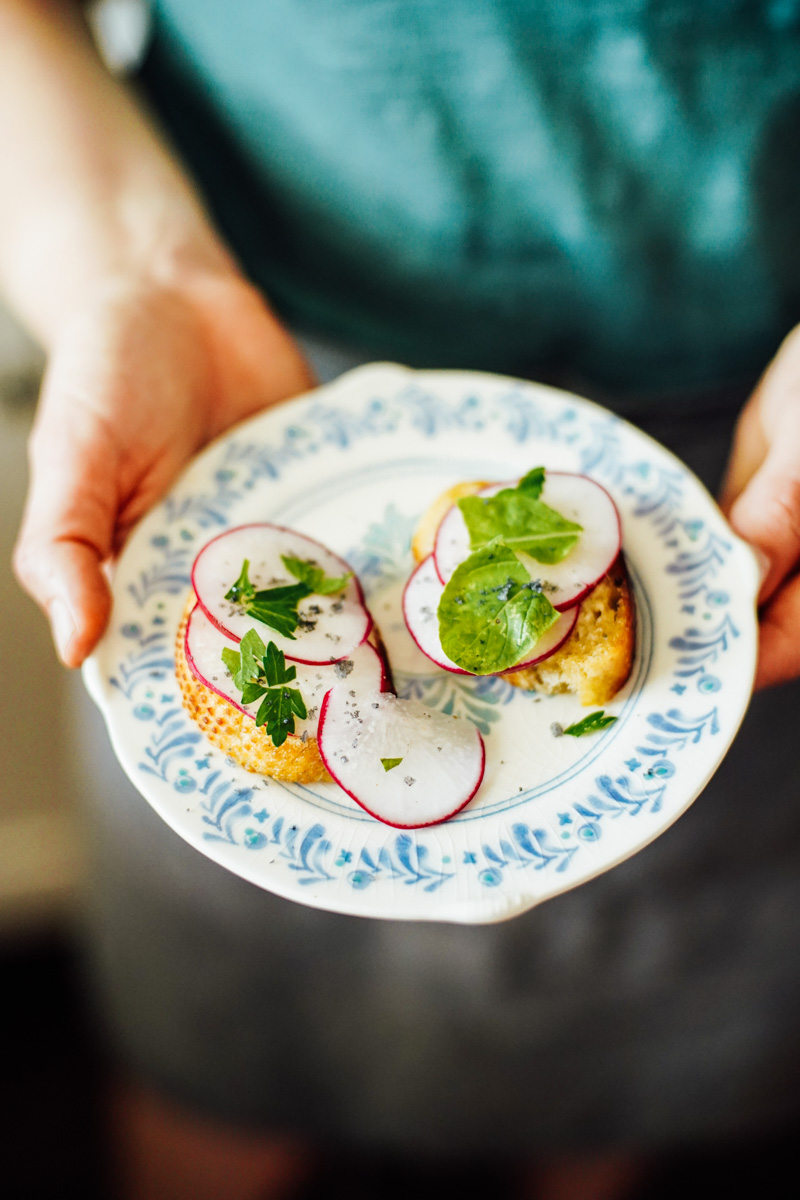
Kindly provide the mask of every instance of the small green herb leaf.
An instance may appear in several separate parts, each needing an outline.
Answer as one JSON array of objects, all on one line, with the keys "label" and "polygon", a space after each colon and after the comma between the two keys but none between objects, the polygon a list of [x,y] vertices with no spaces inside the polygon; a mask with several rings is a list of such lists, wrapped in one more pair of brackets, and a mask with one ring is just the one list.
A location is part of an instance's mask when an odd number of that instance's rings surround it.
[{"label": "small green herb leaf", "polygon": [[281,559],[286,569],[306,586],[311,594],[326,595],[335,594],[344,589],[352,575],[352,571],[340,577],[327,577],[323,569],[311,562],[288,556],[281,555]]},{"label": "small green herb leaf", "polygon": [[297,608],[299,602],[312,593],[307,584],[300,582],[257,591],[249,578],[249,560],[244,560],[241,572],[237,580],[225,594],[225,598],[241,607],[244,612],[291,640],[295,640],[294,633],[299,623]]},{"label": "small green herb leaf", "polygon": [[545,469],[541,466],[533,469],[529,472],[519,481],[518,488],[531,498],[534,499],[539,499],[545,480]]},{"label": "small green herb leaf", "polygon": [[287,667],[284,654],[271,640],[266,648],[255,628],[247,631],[241,641],[239,653],[225,646],[222,652],[222,660],[232,675],[235,687],[241,692],[242,704],[247,705],[262,699],[256,715],[256,726],[263,726],[276,747],[282,745],[288,736],[295,731],[295,717],[306,720],[308,713],[300,691],[284,686],[296,679],[296,666]]},{"label": "small green herb leaf", "polygon": [[478,674],[486,674],[504,670],[518,663],[558,618],[558,614],[544,594],[531,581],[527,572],[512,550],[497,539],[472,554],[459,565],[445,588],[438,607],[439,630],[442,647],[451,660],[466,670]]},{"label": "small green herb leaf", "polygon": [[253,702],[263,696],[267,689],[258,683],[252,682],[245,682],[242,691],[242,704],[247,705]]},{"label": "small green herb leaf", "polygon": [[245,634],[240,643],[240,655],[241,663],[239,672],[234,677],[235,684],[241,690],[245,683],[258,681],[262,673],[262,662],[267,650],[261,638],[255,629],[250,629]]},{"label": "small green herb leaf", "polygon": [[296,668],[293,664],[289,669],[286,666],[284,653],[277,648],[274,642],[270,642],[263,657],[263,665],[268,686],[273,687],[294,681],[296,677]]},{"label": "small green herb leaf", "polygon": [[294,631],[299,623],[297,608],[299,602],[310,594],[308,587],[300,583],[257,591],[245,606],[245,610],[249,615],[265,624],[291,640],[295,640]]},{"label": "small green herb leaf", "polygon": [[385,773],[393,769],[402,763],[403,757],[397,758],[381,758],[380,760],[383,766]]},{"label": "small green herb leaf", "polygon": [[221,654],[222,661],[233,678],[235,684],[240,690],[242,685],[241,678],[241,657],[240,653],[228,647],[224,647]]},{"label": "small green herb leaf", "polygon": [[295,729],[295,715],[304,720],[307,716],[307,710],[299,691],[283,687],[275,687],[269,689],[265,694],[256,716],[256,726],[266,726],[266,732],[276,747],[281,746]]},{"label": "small green herb leaf", "polygon": [[235,603],[245,603],[252,598],[255,593],[254,585],[249,581],[249,560],[245,559],[239,577],[226,594],[225,598]]},{"label": "small green herb leaf", "polygon": [[533,468],[515,488],[505,488],[490,497],[472,496],[463,497],[457,501],[468,529],[471,549],[481,549],[498,537],[512,550],[528,554],[538,561],[547,564],[559,563],[574,546],[582,530],[580,525],[568,520],[542,502],[539,497],[544,481],[544,468]]},{"label": "small green herb leaf", "polygon": [[603,709],[585,716],[582,720],[563,729],[563,734],[577,737],[598,731],[614,723],[618,718],[614,716],[605,716]]}]

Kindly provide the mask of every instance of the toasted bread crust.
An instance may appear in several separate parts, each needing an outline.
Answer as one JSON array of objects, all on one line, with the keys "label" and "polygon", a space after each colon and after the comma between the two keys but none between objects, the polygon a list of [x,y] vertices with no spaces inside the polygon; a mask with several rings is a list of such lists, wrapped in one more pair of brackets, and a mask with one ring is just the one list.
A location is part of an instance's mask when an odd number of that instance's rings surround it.
[{"label": "toasted bread crust", "polygon": [[[538,665],[504,676],[512,685],[529,690],[539,690],[549,694],[568,692],[577,694],[583,705],[601,705],[610,701],[628,679],[633,664],[635,623],[632,593],[622,553],[610,570],[583,601],[576,626],[566,643],[555,653]],[[423,514],[412,542],[412,551],[417,563],[433,552],[438,526],[447,511],[461,496],[474,494],[487,484],[481,481],[472,481],[456,485],[441,494]]]},{"label": "toasted bread crust", "polygon": [[178,629],[175,650],[177,676],[184,706],[208,739],[248,771],[281,780],[308,784],[329,781],[330,777],[320,756],[316,738],[309,737],[305,741],[295,736],[289,736],[282,746],[276,748],[263,727],[258,729],[254,721],[198,679],[191,671],[185,655],[185,633],[189,615],[197,599],[192,592]]},{"label": "toasted bread crust", "polygon": [[566,643],[551,656],[535,666],[504,676],[512,685],[531,690],[541,690],[548,694],[575,692],[583,705],[602,705],[610,701],[628,679],[632,668],[634,647],[634,611],[632,594],[622,555],[584,601],[575,628]]}]

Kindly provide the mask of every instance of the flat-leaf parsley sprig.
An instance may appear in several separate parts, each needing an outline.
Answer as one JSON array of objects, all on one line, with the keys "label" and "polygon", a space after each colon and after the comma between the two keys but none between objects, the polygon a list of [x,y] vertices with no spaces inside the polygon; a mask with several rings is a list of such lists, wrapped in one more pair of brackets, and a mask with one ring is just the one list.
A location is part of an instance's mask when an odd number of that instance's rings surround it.
[{"label": "flat-leaf parsley sprig", "polygon": [[272,641],[266,647],[256,630],[252,629],[243,636],[238,653],[227,646],[222,651],[222,661],[231,674],[235,687],[240,691],[243,705],[250,704],[263,697],[255,718],[257,727],[264,726],[275,747],[280,747],[295,730],[295,716],[302,720],[307,719],[308,713],[300,691],[285,686],[296,680],[296,666],[286,667],[284,655]]},{"label": "flat-leaf parsley sprig", "polygon": [[603,709],[587,715],[581,720],[568,726],[561,731],[565,735],[577,737],[602,730],[617,721],[617,716],[606,716]]},{"label": "flat-leaf parsley sprig", "polygon": [[343,590],[351,577],[352,572],[340,577],[328,577],[322,568],[313,563],[288,556],[281,556],[287,571],[298,579],[297,583],[257,590],[249,577],[249,560],[245,559],[239,577],[225,594],[225,599],[239,606],[244,613],[265,624],[290,640],[296,640],[295,631],[302,621],[298,612],[298,603],[312,594],[331,595]]}]

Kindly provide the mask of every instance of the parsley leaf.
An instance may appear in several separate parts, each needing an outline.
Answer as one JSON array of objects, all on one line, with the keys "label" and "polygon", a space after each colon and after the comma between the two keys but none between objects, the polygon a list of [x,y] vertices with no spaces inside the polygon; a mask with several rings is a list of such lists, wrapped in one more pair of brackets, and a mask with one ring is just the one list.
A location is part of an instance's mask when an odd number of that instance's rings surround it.
[{"label": "parsley leaf", "polygon": [[304,584],[298,583],[258,591],[244,605],[246,613],[291,640],[295,640],[294,631],[299,623],[297,608],[299,602],[310,594],[308,587]]},{"label": "parsley leaf", "polygon": [[238,676],[233,677],[237,687],[242,688],[245,682],[250,682],[258,679],[261,669],[262,660],[267,651],[265,645],[255,629],[251,629],[246,632],[240,643],[240,655],[241,663]]},{"label": "parsley leaf", "polygon": [[272,687],[294,681],[296,677],[296,668],[293,664],[290,668],[286,667],[284,654],[278,650],[274,643],[270,642],[263,657],[263,663],[268,686]]},{"label": "parsley leaf", "polygon": [[600,730],[614,723],[618,718],[614,716],[605,716],[603,709],[588,715],[578,722],[574,723],[563,729],[563,734],[577,737]]},{"label": "parsley leaf", "polygon": [[539,499],[544,481],[544,468],[534,468],[513,488],[505,488],[490,497],[466,496],[457,501],[468,529],[472,551],[482,549],[498,537],[511,549],[528,554],[539,562],[550,564],[560,562],[574,546],[582,529],[579,524],[569,521]]},{"label": "parsley leaf", "polygon": [[295,724],[294,717],[306,718],[308,714],[300,692],[297,690],[284,687],[274,687],[267,690],[256,715],[256,726],[264,726],[275,747],[280,747],[286,740],[289,734],[294,732]]},{"label": "parsley leaf", "polygon": [[232,675],[235,687],[241,692],[242,704],[247,705],[263,697],[256,715],[256,726],[265,726],[274,746],[279,747],[295,729],[295,715],[303,721],[309,716],[300,691],[284,686],[296,679],[296,666],[287,667],[284,655],[271,640],[266,647],[255,629],[251,629],[242,637],[239,653],[226,646],[222,651],[222,660]]},{"label": "parsley leaf", "polygon": [[340,577],[326,577],[324,570],[312,562],[282,555],[281,558],[284,565],[289,572],[308,587],[310,593],[321,595],[330,595],[342,591],[352,576],[352,571]]},{"label": "parsley leaf", "polygon": [[460,564],[445,587],[438,607],[439,631],[442,648],[452,661],[466,670],[478,674],[489,674],[514,666],[536,643],[542,635],[558,618],[558,614],[542,591],[531,581],[528,573],[512,551],[498,538],[472,554]]},{"label": "parsley leaf", "polygon": [[236,686],[240,689],[243,685],[243,680],[241,676],[241,654],[228,647],[224,647],[221,654],[222,660],[225,666],[230,673]]},{"label": "parsley leaf", "polygon": [[344,588],[351,577],[352,573],[339,577],[328,577],[322,569],[310,562],[287,556],[281,556],[287,571],[298,579],[297,583],[282,585],[266,589],[257,590],[249,578],[249,560],[245,559],[238,579],[225,594],[226,599],[240,606],[246,614],[263,623],[290,640],[296,640],[294,633],[300,623],[297,604],[311,594],[329,595],[340,591]]},{"label": "parsley leaf", "polygon": [[249,578],[249,560],[245,559],[243,563],[242,569],[238,578],[225,595],[225,598],[235,603],[245,603],[253,597],[255,593],[255,589]]},{"label": "parsley leaf", "polygon": [[380,760],[383,766],[385,773],[393,769],[402,763],[403,757],[397,758],[381,758]]}]

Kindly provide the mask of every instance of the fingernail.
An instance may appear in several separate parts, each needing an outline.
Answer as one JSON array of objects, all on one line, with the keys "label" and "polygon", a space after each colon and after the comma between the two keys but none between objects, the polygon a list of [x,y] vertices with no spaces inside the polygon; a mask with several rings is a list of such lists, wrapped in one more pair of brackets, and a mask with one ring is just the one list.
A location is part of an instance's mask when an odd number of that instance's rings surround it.
[{"label": "fingernail", "polygon": [[763,585],[771,569],[772,564],[769,558],[763,550],[756,546],[751,546],[760,572],[759,586]]},{"label": "fingernail", "polygon": [[76,632],[75,624],[65,602],[57,597],[50,606],[49,615],[54,640],[61,660],[65,662],[72,641]]}]

